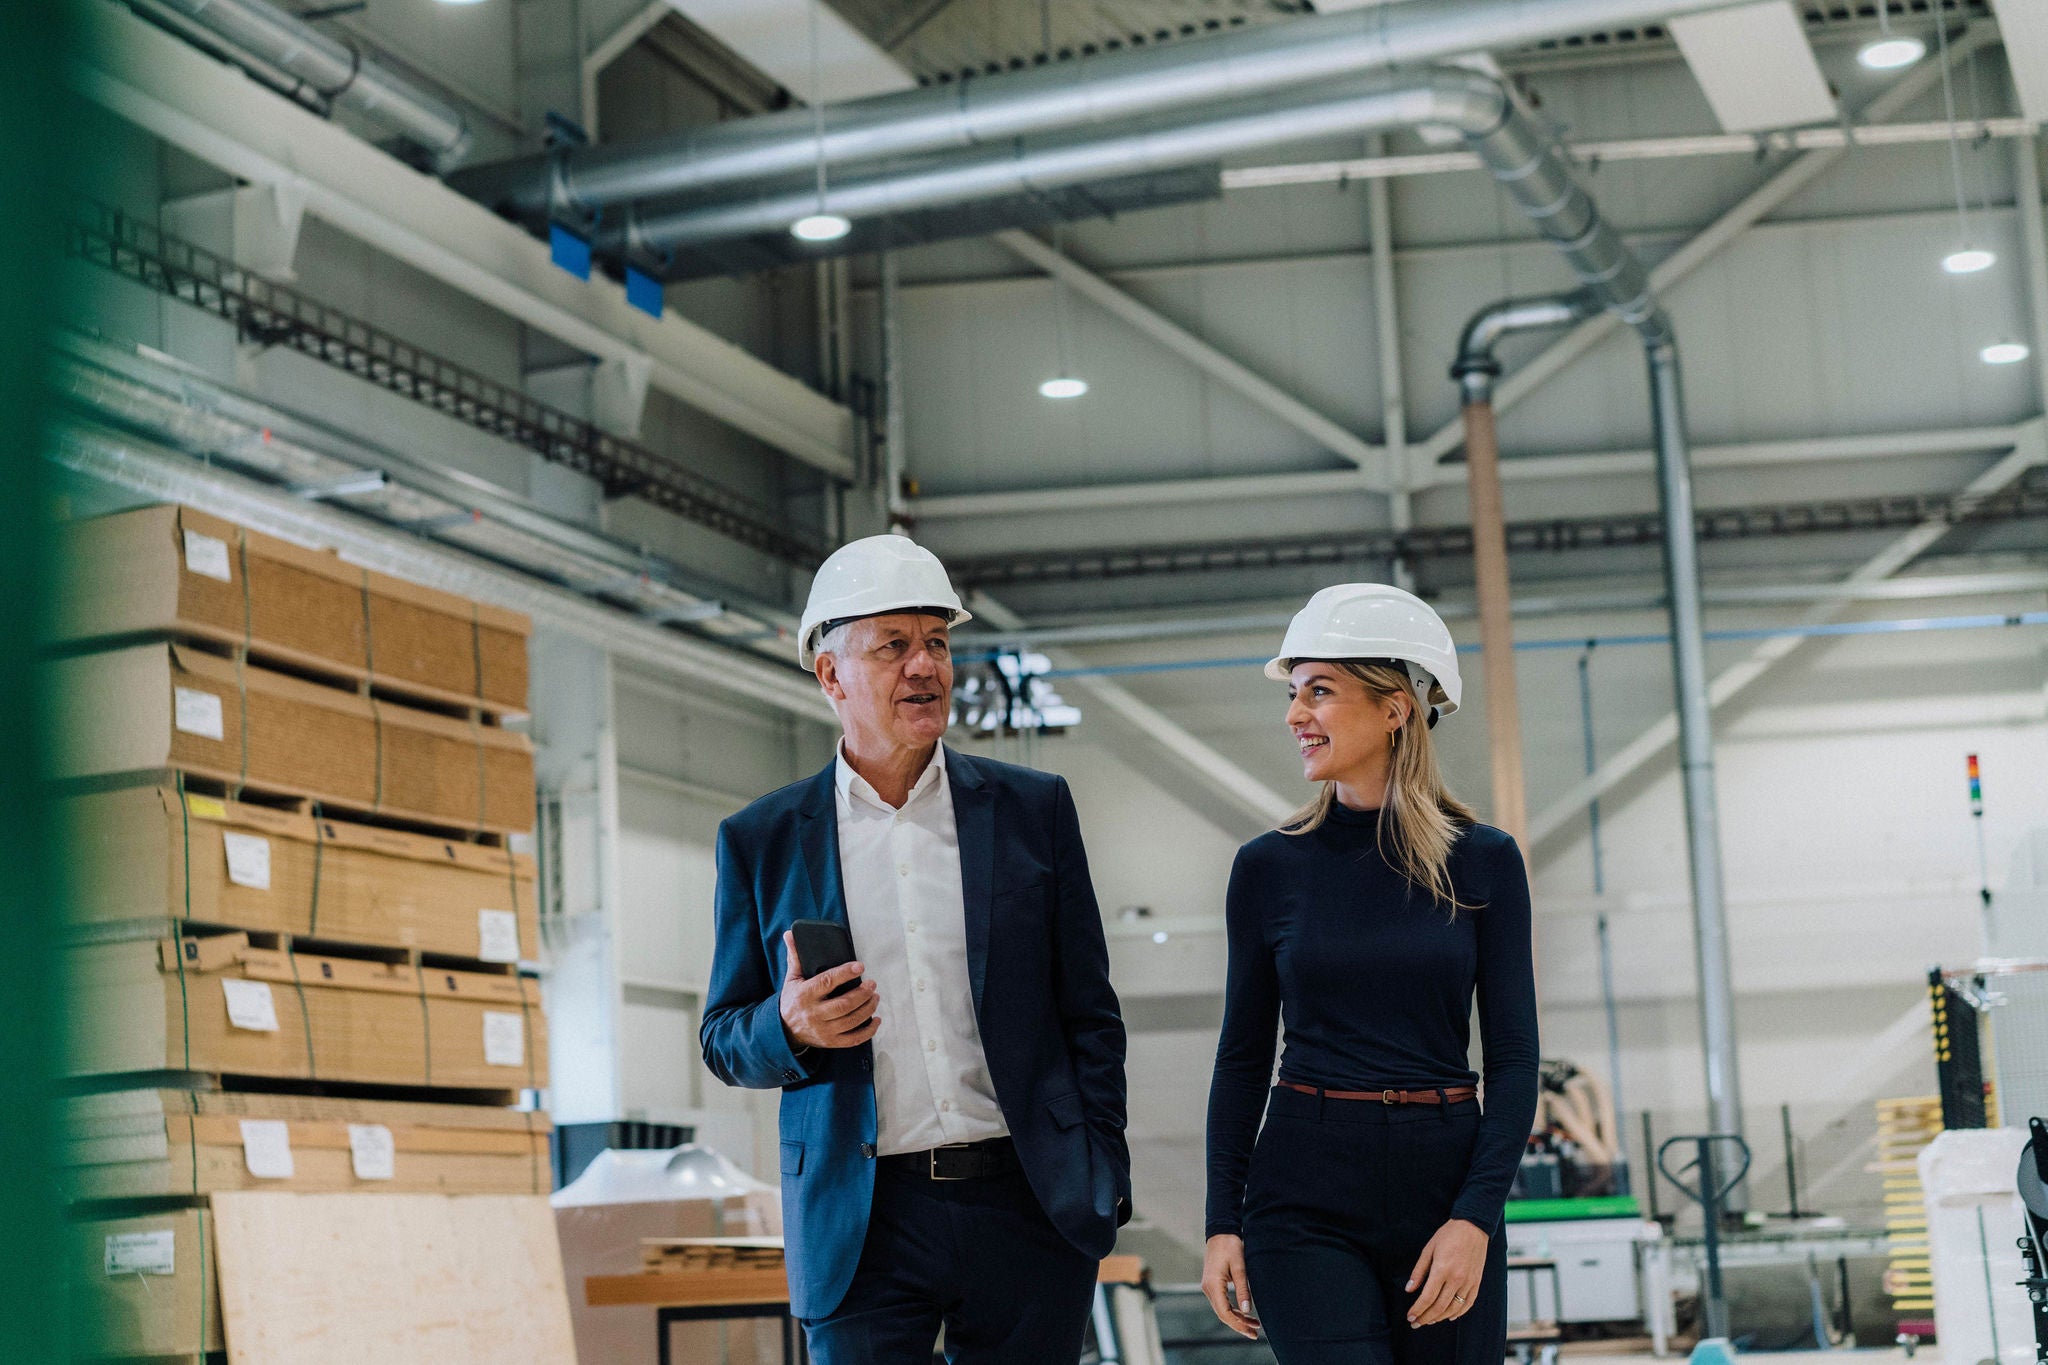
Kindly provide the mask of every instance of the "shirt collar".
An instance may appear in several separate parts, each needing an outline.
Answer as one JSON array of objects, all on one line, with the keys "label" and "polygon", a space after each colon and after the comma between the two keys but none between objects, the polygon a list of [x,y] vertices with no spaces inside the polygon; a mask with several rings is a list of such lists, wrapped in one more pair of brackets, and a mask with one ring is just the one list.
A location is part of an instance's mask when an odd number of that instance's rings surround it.
[{"label": "shirt collar", "polygon": [[[836,747],[835,784],[841,802],[858,799],[878,809],[893,813],[895,809],[882,800],[871,784],[854,769],[847,759],[843,736]],[[942,741],[935,746],[934,755],[912,787],[905,802],[906,809],[925,793],[943,784],[946,771],[946,747]]]}]

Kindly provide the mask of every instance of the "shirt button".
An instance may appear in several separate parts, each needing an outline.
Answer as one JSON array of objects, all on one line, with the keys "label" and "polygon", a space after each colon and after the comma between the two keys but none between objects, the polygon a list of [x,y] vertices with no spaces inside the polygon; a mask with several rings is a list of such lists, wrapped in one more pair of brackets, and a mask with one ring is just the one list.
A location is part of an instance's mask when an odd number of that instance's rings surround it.
[{"label": "shirt button", "polygon": [[921,992],[926,990],[926,982],[922,977],[916,980],[916,989]]},{"label": "shirt button", "polygon": [[913,935],[917,930],[917,923],[913,920],[906,922],[906,932]]},{"label": "shirt button", "polygon": [[932,1040],[926,1040],[925,1047],[928,1053],[936,1052],[936,1042]]},{"label": "shirt button", "polygon": [[911,871],[908,863],[901,863],[899,866],[899,875],[907,877]]},{"label": "shirt button", "polygon": [[876,1152],[876,1148],[874,1144],[862,1144],[860,1149],[862,1157],[868,1159],[874,1159]]},{"label": "shirt button", "polygon": [[940,1105],[940,1109],[945,1112],[950,1112],[953,1107],[950,1100],[943,1100]]}]

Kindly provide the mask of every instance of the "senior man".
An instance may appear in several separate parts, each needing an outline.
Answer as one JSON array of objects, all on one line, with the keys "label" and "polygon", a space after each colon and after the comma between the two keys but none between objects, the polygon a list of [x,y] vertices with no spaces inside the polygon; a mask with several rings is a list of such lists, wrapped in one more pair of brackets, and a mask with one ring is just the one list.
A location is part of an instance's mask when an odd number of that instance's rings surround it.
[{"label": "senior man", "polygon": [[[790,1302],[819,1365],[928,1365],[942,1324],[947,1360],[975,1365],[1057,1365],[1078,1360],[1098,1263],[1129,1214],[1124,1033],[1072,798],[1062,778],[945,749],[952,681],[949,628],[969,619],[937,558],[905,538],[886,534],[846,544],[819,568],[801,623],[800,657],[831,701],[843,731],[834,762],[815,776],[763,797],[721,824],[717,848],[717,941],[700,1037],[707,1066],[729,1085],[781,1089],[780,1158]],[[806,977],[789,929],[800,918],[847,924],[859,961]]]}]

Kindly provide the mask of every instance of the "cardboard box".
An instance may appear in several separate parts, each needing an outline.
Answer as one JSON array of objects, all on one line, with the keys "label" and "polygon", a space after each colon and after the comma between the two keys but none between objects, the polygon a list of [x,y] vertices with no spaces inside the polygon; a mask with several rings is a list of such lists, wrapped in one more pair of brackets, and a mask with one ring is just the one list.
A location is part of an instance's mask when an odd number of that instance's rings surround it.
[{"label": "cardboard box", "polygon": [[88,1075],[177,1071],[303,1080],[506,1091],[547,1085],[546,1029],[537,983],[522,977],[254,946],[245,932],[171,938],[168,925],[134,925],[118,931],[134,935],[67,949],[72,1074]]},{"label": "cardboard box", "polygon": [[169,919],[506,962],[537,959],[539,948],[533,860],[512,851],[311,816],[147,785],[77,795],[57,803],[66,831],[73,921],[84,923]]},{"label": "cardboard box", "polygon": [[222,782],[299,795],[352,810],[460,828],[512,833],[532,827],[535,796],[532,749],[525,735],[439,716],[236,662],[183,645],[154,643],[58,659],[51,666],[53,692],[69,708],[57,736],[55,770],[59,777],[144,773],[172,769]]},{"label": "cardboard box", "polygon": [[166,505],[73,522],[65,528],[57,630],[63,640],[102,640],[158,633],[248,646],[255,655],[367,678],[437,699],[523,713],[527,703],[529,618],[347,564],[332,552],[308,550],[184,507]]},{"label": "cardboard box", "polygon": [[[61,1189],[71,1201],[206,1195],[222,1190],[276,1188],[304,1191],[369,1191],[443,1193],[549,1193],[552,1182],[549,1149],[550,1122],[545,1114],[487,1106],[146,1088],[67,1097],[63,1102],[57,1158]],[[290,1176],[265,1178],[250,1171],[242,1120],[283,1122],[292,1159]],[[382,1128],[388,1137],[352,1135],[351,1126]]]},{"label": "cardboard box", "polygon": [[119,1218],[89,1218],[69,1228],[66,1271],[73,1358],[147,1355],[186,1358],[225,1348],[209,1211],[201,1206]]}]

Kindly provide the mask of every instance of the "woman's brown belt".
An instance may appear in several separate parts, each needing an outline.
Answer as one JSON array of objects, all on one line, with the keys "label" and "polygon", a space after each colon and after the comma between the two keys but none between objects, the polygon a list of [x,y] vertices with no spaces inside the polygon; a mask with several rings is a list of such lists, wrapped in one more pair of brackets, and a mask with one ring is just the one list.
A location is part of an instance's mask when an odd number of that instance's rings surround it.
[{"label": "woman's brown belt", "polygon": [[1297,1083],[1281,1081],[1280,1086],[1297,1092],[1336,1100],[1377,1102],[1389,1105],[1456,1103],[1477,1098],[1477,1087],[1465,1086],[1426,1090],[1336,1091]]}]

